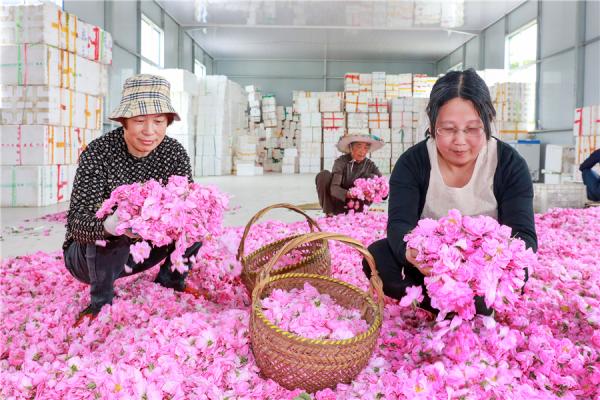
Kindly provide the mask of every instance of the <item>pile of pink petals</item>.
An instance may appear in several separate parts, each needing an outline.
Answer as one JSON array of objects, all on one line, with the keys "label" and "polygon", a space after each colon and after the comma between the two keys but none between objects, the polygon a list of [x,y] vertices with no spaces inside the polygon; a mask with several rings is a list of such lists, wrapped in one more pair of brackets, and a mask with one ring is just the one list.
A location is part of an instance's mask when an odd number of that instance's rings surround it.
[{"label": "pile of pink petals", "polygon": [[171,255],[173,268],[185,273],[187,266],[184,257],[185,250],[196,242],[201,242],[221,234],[223,217],[228,205],[229,198],[215,187],[189,183],[186,176],[171,176],[165,185],[155,180],[119,186],[111,194],[110,198],[105,201],[95,215],[101,219],[115,212],[119,218],[119,223],[116,229],[117,234],[121,235],[129,231],[139,236],[142,240],[131,245],[131,253],[135,262],[141,262],[148,257],[152,246],[161,247],[175,242],[175,249]]},{"label": "pile of pink petals", "polygon": [[455,312],[462,319],[471,320],[475,315],[475,295],[483,296],[486,306],[492,308],[497,312],[505,312],[512,310],[521,297],[521,289],[525,283],[525,268],[532,272],[538,260],[531,249],[526,249],[525,244],[522,240],[511,237],[511,228],[500,224],[493,218],[486,216],[462,216],[458,210],[449,210],[448,215],[437,220],[429,219],[420,220],[416,228],[404,237],[408,247],[418,250],[416,260],[422,268],[431,268],[431,274],[425,278],[425,286],[431,299],[431,305],[439,311],[438,320],[443,320],[448,313]]},{"label": "pile of pink petals", "polygon": [[[43,253],[3,260],[0,287],[2,298],[0,334],[0,398],[39,399],[225,399],[475,399],[599,399],[600,373],[600,209],[556,210],[535,217],[539,242],[538,263],[513,310],[496,314],[494,319],[477,316],[473,320],[428,321],[414,308],[401,306],[398,301],[387,298],[381,334],[369,364],[352,382],[307,395],[301,390],[290,391],[260,376],[249,345],[248,327],[250,311],[246,291],[239,279],[239,266],[232,261],[243,228],[229,228],[224,231],[234,243],[212,241],[202,247],[189,278],[192,284],[211,290],[212,301],[181,294],[152,283],[158,268],[117,281],[115,299],[91,323],[73,327],[77,313],[89,303],[88,287],[71,278],[64,266],[61,252]],[[344,233],[366,244],[385,236],[386,214],[371,212],[318,219],[323,230]],[[363,273],[360,254],[344,245],[330,240],[333,276],[365,289],[369,285]],[[276,239],[307,230],[306,223],[287,224],[271,221],[254,226],[246,243],[248,252]]]},{"label": "pile of pink petals", "polygon": [[267,319],[281,329],[309,339],[335,340],[349,339],[368,330],[368,323],[361,318],[359,310],[345,308],[337,303],[327,294],[321,293],[307,281],[302,289],[295,288],[288,291],[280,289],[275,289],[265,298],[261,300],[262,311]]},{"label": "pile of pink petals", "polygon": [[375,176],[375,177],[366,179],[360,178],[355,180],[352,188],[349,189],[348,196],[349,198],[364,201],[371,203],[380,203],[389,195],[389,185],[387,179],[383,176],[379,177]]}]

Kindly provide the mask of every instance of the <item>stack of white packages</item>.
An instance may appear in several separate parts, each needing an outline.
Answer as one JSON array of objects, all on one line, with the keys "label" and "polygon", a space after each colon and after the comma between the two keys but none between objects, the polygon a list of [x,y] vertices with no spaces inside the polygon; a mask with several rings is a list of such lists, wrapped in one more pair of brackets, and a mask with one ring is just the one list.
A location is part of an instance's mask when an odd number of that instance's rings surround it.
[{"label": "stack of white packages", "polygon": [[386,94],[386,72],[374,72],[371,74],[372,78],[371,92],[373,97],[378,97],[385,98]]},{"label": "stack of white packages", "polygon": [[63,12],[56,4],[45,3],[33,5],[2,5],[0,9],[0,72],[0,78],[1,168],[1,206],[45,206],[69,200],[79,156],[89,142],[100,136],[102,125],[103,97],[107,91],[107,69],[112,59],[112,38],[107,32],[81,21],[74,15]]},{"label": "stack of white packages", "polygon": [[315,173],[321,171],[321,162],[322,154],[321,150],[322,144],[322,117],[319,111],[319,97],[313,97],[311,92],[295,92],[294,107],[299,115],[301,128],[299,136],[300,140],[296,140],[299,154],[298,157],[299,173]]},{"label": "stack of white packages", "polygon": [[424,138],[424,133],[427,128],[427,117],[425,111],[428,99],[422,98],[412,98],[407,97],[392,99],[390,103],[391,139],[391,169],[402,153]]},{"label": "stack of white packages", "polygon": [[351,73],[346,73],[344,77],[344,91],[347,92],[359,92],[360,90],[360,75],[359,73],[355,73],[349,72]]},{"label": "stack of white packages", "polygon": [[365,92],[369,95],[371,94],[372,90],[372,74],[370,73],[363,73],[359,74],[359,91],[361,92]]},{"label": "stack of white packages", "polygon": [[276,102],[275,96],[271,94],[262,96],[262,115],[264,126],[267,128],[273,128],[278,127],[278,120]]},{"label": "stack of white packages", "polygon": [[496,135],[503,140],[516,140],[529,138],[529,129],[533,128],[534,112],[534,98],[533,85],[528,83],[516,82],[502,82],[492,86],[490,89],[493,105],[496,110]]},{"label": "stack of white packages", "polygon": [[235,139],[234,150],[234,158],[233,171],[236,176],[253,176],[257,173],[255,167],[257,159],[257,137],[253,135],[240,135]]},{"label": "stack of white packages", "polygon": [[342,112],[343,106],[342,105],[344,94],[339,92],[324,92],[320,97],[321,111],[329,111],[322,114],[322,123],[323,129],[322,133],[323,143],[323,168],[330,170],[335,159],[341,155],[337,148],[337,144],[339,140],[344,134],[346,130],[346,115]]},{"label": "stack of white packages", "polygon": [[[574,118],[573,133],[575,137],[575,164],[573,167],[573,180],[577,182],[582,182],[581,173],[579,170],[579,166],[589,155],[600,147],[600,105],[594,105],[575,109]],[[594,169],[600,174],[600,166],[596,165]]]},{"label": "stack of white packages", "polygon": [[189,156],[192,167],[192,171],[195,171],[195,166],[196,156],[195,152],[196,144],[196,125],[198,117],[198,103],[199,83],[197,77],[192,73],[186,70],[180,69],[165,69],[160,71],[160,75],[169,81],[171,87],[170,94],[172,103],[174,108],[182,120],[173,122],[167,129],[167,134],[181,143]]},{"label": "stack of white packages", "polygon": [[198,112],[196,146],[195,176],[214,176],[231,174],[233,167],[233,138],[246,133],[245,113],[247,102],[246,94],[240,85],[229,80],[224,76],[207,76],[199,80]]},{"label": "stack of white packages", "polygon": [[381,172],[385,174],[390,172],[390,163],[391,149],[390,142],[391,138],[390,123],[388,109],[388,100],[383,96],[375,97],[375,96],[368,99],[368,111],[369,109],[368,119],[369,129],[371,134],[383,140],[386,144],[383,148],[374,153],[371,154],[371,158],[376,165],[377,165]]},{"label": "stack of white packages", "polygon": [[285,148],[283,152],[283,156],[281,166],[281,172],[284,174],[294,174],[298,172],[298,150],[295,148]]},{"label": "stack of white packages", "polygon": [[413,89],[412,84],[412,74],[409,73],[405,74],[390,74],[386,75],[385,96],[387,99],[391,99],[399,97],[412,97],[412,93]]},{"label": "stack of white packages", "polygon": [[247,94],[249,109],[250,122],[260,123],[262,118],[261,113],[261,99],[262,97],[259,90],[253,85],[249,85],[244,88]]},{"label": "stack of white packages", "polygon": [[413,74],[413,97],[418,98],[429,98],[431,90],[438,78],[436,77],[432,77],[422,74]]}]

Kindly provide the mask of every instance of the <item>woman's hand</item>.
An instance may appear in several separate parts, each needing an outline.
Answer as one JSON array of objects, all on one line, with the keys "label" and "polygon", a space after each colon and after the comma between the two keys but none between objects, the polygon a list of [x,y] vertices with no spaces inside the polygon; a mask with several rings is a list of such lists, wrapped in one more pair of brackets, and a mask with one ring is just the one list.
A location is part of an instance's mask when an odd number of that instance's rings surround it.
[{"label": "woman's hand", "polygon": [[431,273],[431,267],[423,267],[417,262],[416,258],[418,254],[417,250],[413,248],[408,247],[407,246],[405,255],[408,262],[410,263],[416,268],[425,276],[429,276]]}]

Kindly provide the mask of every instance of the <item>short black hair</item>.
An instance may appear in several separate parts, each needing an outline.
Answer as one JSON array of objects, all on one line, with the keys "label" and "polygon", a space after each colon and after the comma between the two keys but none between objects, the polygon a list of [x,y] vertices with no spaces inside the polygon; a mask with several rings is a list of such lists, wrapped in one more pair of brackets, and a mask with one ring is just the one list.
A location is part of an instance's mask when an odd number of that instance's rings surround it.
[{"label": "short black hair", "polygon": [[472,102],[480,117],[483,122],[486,138],[490,140],[491,134],[491,125],[496,116],[496,112],[493,106],[489,90],[484,80],[478,75],[474,69],[471,68],[464,71],[455,71],[449,72],[437,80],[432,89],[429,102],[426,109],[430,124],[427,133],[435,138],[435,124],[441,107],[449,101],[458,97]]},{"label": "short black hair", "polygon": [[[175,114],[171,113],[164,113],[167,119],[167,126],[169,126],[173,123],[175,118]],[[120,118],[119,121],[126,130],[127,128],[127,122],[128,118]]]}]

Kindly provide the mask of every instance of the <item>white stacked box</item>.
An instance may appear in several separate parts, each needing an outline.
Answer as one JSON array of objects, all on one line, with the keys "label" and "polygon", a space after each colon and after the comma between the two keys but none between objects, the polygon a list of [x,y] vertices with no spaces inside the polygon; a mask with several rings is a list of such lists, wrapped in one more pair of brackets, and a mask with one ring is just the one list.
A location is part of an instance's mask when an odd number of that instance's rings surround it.
[{"label": "white stacked box", "polygon": [[63,50],[42,43],[38,44],[24,44],[0,46],[0,59],[2,59],[0,81],[0,85],[43,85],[68,89],[97,96],[103,96],[107,94],[108,85],[107,66],[84,58]]},{"label": "white stacked box", "polygon": [[[343,103],[342,97],[322,97],[319,99],[320,107],[320,112],[341,112],[343,108],[342,101]],[[331,93],[337,93],[336,91]]]},{"label": "white stacked box", "polygon": [[[574,116],[573,134],[575,137],[575,153],[573,169],[573,179],[577,182],[582,182],[581,173],[579,170],[579,166],[584,160],[588,158],[591,153],[600,148],[600,105],[594,105],[575,109]],[[600,166],[596,165],[595,169],[598,173]]]},{"label": "white stacked box", "polygon": [[180,69],[166,69],[160,71],[160,75],[169,81],[170,85],[170,96],[174,108],[182,120],[173,122],[167,129],[167,134],[175,139],[182,144],[190,159],[191,166],[193,172],[195,170],[196,150],[196,125],[197,121],[199,84],[198,80],[195,75],[188,71]]},{"label": "white stacked box", "polygon": [[369,113],[368,116],[369,120],[368,121],[369,126],[367,126],[371,129],[374,129],[389,128],[389,114],[387,113]]},{"label": "white stacked box", "polygon": [[384,97],[378,96],[368,97],[368,112],[371,113],[388,113],[388,102],[386,98]]},{"label": "white stacked box", "polygon": [[300,142],[298,146],[299,156],[298,160],[300,173],[308,173],[319,172],[321,168],[322,148],[322,133],[321,128],[302,128],[300,136]]},{"label": "white stacked box", "polygon": [[399,97],[412,97],[412,74],[408,73],[409,74],[386,75],[386,91],[385,96],[387,99],[391,99]]},{"label": "white stacked box", "polygon": [[87,59],[104,64],[112,64],[112,38],[110,34],[96,26],[88,24],[79,19],[75,15],[65,12],[55,4],[43,3],[36,5],[1,5],[0,10],[0,44],[30,44],[43,43],[58,48],[63,49]]},{"label": "white stacked box", "polygon": [[35,125],[3,125],[0,134],[0,164],[5,165],[55,165],[76,164],[81,153],[90,141],[102,135],[100,131],[61,126]]},{"label": "white stacked box", "polygon": [[429,98],[431,90],[433,86],[437,80],[437,77],[430,77],[426,75],[422,74],[413,74],[413,97],[420,98]]},{"label": "white stacked box", "polygon": [[330,143],[337,144],[339,140],[345,133],[345,129],[343,128],[326,128],[324,129],[323,130],[323,143]]},{"label": "white stacked box", "polygon": [[298,150],[294,148],[285,148],[283,154],[281,172],[284,174],[293,174],[297,173],[298,155]]},{"label": "white stacked box", "polygon": [[298,97],[294,102],[294,111],[299,114],[319,112],[319,99],[310,97]]},{"label": "white stacked box", "polygon": [[[231,174],[233,167],[233,138],[245,132],[243,115],[247,105],[246,94],[240,85],[229,80],[224,76],[206,76],[199,81],[200,85],[198,100],[197,138],[196,147],[196,161],[195,176],[209,176]],[[205,139],[206,135],[213,139]]]},{"label": "white stacked box", "polygon": [[375,164],[378,168],[381,173],[384,174],[389,174],[390,172],[391,167],[390,162],[390,157],[385,154],[382,155],[378,153],[384,149],[385,149],[385,145],[384,148],[383,148],[376,153],[372,153],[371,157],[370,158]]},{"label": "white stacked box", "polygon": [[369,114],[365,112],[359,113],[347,113],[347,125],[348,129],[362,129],[369,128]]},{"label": "white stacked box", "polygon": [[344,91],[347,92],[359,92],[360,90],[360,75],[359,73],[355,73],[349,72],[351,73],[346,73],[344,77]]},{"label": "white stacked box", "polygon": [[21,206],[32,207],[46,206],[69,200],[70,196],[76,165],[29,165],[25,166],[1,166],[1,196],[0,207],[17,207]]},{"label": "white stacked box", "polygon": [[557,184],[571,182],[573,181],[572,170],[575,163],[575,147],[559,145],[548,144],[545,145],[544,166],[542,172],[544,176],[544,183],[549,184]]},{"label": "white stacked box", "polygon": [[386,143],[391,143],[391,129],[387,128],[380,128],[376,129],[372,129],[370,130],[372,135],[376,136],[382,140]]},{"label": "white stacked box", "polygon": [[103,95],[108,92],[107,65],[111,63],[112,41],[110,34],[80,20],[74,15],[65,13],[54,4],[0,6],[0,86],[0,122],[3,126],[0,139],[2,174],[2,206],[41,206],[69,200],[78,159],[81,153],[90,141],[99,136],[102,127]]},{"label": "white stacked box", "polygon": [[367,93],[348,92],[346,95],[345,105],[345,109],[347,113],[364,113],[368,112],[368,102],[369,94]]},{"label": "white stacked box", "polygon": [[317,112],[311,112],[307,113],[302,113],[300,118],[301,120],[301,124],[302,128],[314,128],[318,127],[319,128],[322,126],[321,113]]},{"label": "white stacked box", "polygon": [[4,125],[11,124],[70,126],[88,129],[102,129],[103,98],[56,87],[40,86],[2,86],[0,96],[0,123]]},{"label": "white stacked box", "polygon": [[344,128],[346,124],[345,114],[342,112],[323,112],[322,115],[322,126],[324,129],[329,128]]},{"label": "white stacked box", "polygon": [[262,97],[262,116],[265,127],[277,127],[278,125],[277,109],[276,104],[276,100],[274,95],[266,95]]},{"label": "white stacked box", "polygon": [[372,74],[368,73],[362,73],[360,74],[359,75],[359,91],[361,92],[365,92],[369,94],[372,92]]},{"label": "white stacked box", "polygon": [[490,88],[490,94],[492,98],[492,102],[496,111],[496,135],[503,140],[511,140],[528,139],[530,128],[533,128],[534,110],[534,101],[533,85],[527,83],[517,82],[500,82]]},{"label": "white stacked box", "polygon": [[372,72],[372,78],[371,91],[373,96],[378,97],[385,98],[386,84],[386,72]]}]

